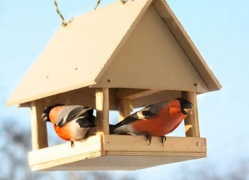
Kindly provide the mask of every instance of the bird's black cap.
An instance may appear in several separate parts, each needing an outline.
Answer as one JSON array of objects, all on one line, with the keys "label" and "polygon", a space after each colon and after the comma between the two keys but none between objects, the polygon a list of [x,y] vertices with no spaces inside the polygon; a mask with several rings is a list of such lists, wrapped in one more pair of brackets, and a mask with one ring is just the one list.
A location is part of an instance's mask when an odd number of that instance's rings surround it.
[{"label": "bird's black cap", "polygon": [[193,104],[191,102],[184,98],[176,98],[176,100],[179,100],[181,108],[181,112],[184,114],[187,114],[192,113]]}]

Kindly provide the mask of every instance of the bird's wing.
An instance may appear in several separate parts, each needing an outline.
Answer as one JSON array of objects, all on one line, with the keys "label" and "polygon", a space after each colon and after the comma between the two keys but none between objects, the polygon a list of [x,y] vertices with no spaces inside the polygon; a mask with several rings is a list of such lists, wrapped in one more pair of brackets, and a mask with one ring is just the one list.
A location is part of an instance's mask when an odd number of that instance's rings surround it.
[{"label": "bird's wing", "polygon": [[62,127],[63,126],[74,119],[80,118],[79,117],[87,114],[92,115],[94,110],[88,107],[81,106],[77,106],[73,105],[74,106],[63,106],[59,115],[56,121],[56,126]]},{"label": "bird's wing", "polygon": [[158,103],[146,106],[146,107],[128,116],[123,120],[117,124],[116,123],[115,128],[122,126],[122,125],[131,123],[137,120],[148,119],[150,119],[157,116],[159,112],[159,111],[164,105],[168,103],[169,102],[161,102],[159,103]]}]

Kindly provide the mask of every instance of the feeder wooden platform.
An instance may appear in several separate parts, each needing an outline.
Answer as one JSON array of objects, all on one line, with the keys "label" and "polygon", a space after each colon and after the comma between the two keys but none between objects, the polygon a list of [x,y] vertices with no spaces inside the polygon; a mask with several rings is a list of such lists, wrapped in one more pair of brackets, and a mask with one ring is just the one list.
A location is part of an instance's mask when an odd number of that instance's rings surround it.
[{"label": "feeder wooden platform", "polygon": [[81,141],[75,142],[75,147],[71,149],[70,143],[67,143],[35,151],[29,152],[29,163],[32,171],[43,170],[118,170],[132,170],[144,168],[161,165],[169,163],[177,162],[200,158],[206,157],[206,138],[188,137],[168,137],[163,147],[158,137],[153,137],[150,145],[148,147],[148,143],[143,136],[113,135],[96,135],[89,138],[85,141]]}]

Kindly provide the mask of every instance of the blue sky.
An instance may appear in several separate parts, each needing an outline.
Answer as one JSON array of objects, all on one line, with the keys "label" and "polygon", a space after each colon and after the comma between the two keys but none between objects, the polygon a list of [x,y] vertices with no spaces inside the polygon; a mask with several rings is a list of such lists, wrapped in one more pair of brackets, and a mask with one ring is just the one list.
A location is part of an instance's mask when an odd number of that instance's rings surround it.
[{"label": "blue sky", "polygon": [[[136,172],[141,178],[147,174],[155,172],[158,177],[163,176],[168,173],[174,172],[178,168],[187,166],[196,167],[202,164],[214,163],[219,165],[221,171],[228,170],[230,165],[239,160],[245,158],[249,158],[249,142],[246,138],[249,134],[248,128],[249,124],[247,113],[249,110],[249,98],[248,94],[249,90],[248,82],[249,74],[249,50],[248,46],[249,38],[249,0],[243,0],[234,1],[228,0],[201,0],[203,1],[191,0],[186,1],[178,0],[169,0],[168,3],[206,61],[222,85],[222,90],[198,96],[199,114],[201,133],[202,136],[207,138],[208,142],[208,158],[204,159],[152,168],[145,171],[141,170]],[[1,118],[11,116],[19,119],[23,126],[29,126],[29,113],[28,109],[19,109],[15,107],[6,107],[5,102],[13,90],[48,43],[61,24],[61,20],[55,11],[53,0],[42,0],[38,1],[24,0],[20,1],[8,0],[0,0],[0,93],[0,106]],[[81,0],[67,1],[57,0],[62,12],[66,19],[85,13],[93,9],[95,5],[95,1],[91,0]],[[116,1],[113,0],[102,0],[100,6]],[[183,127],[179,127],[180,132]]]}]

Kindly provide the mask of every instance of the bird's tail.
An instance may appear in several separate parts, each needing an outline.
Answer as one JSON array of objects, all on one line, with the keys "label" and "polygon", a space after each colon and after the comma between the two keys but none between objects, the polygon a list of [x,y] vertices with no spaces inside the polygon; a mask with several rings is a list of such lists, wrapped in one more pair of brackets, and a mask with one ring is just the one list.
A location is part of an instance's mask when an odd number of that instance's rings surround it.
[{"label": "bird's tail", "polygon": [[92,127],[96,127],[95,122],[96,119],[94,115],[89,115],[85,114],[85,116],[78,118],[76,122],[78,123],[81,128],[85,128],[90,127],[90,128]]}]

